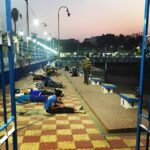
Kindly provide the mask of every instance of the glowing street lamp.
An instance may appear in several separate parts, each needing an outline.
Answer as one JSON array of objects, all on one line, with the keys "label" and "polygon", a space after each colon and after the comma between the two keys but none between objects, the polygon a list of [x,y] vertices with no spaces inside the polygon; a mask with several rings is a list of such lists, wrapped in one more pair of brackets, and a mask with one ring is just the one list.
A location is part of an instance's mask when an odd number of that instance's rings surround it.
[{"label": "glowing street lamp", "polygon": [[26,17],[27,29],[27,36],[30,36],[29,21],[29,15],[28,4],[28,0],[25,0],[26,4]]},{"label": "glowing street lamp", "polygon": [[39,26],[40,22],[38,19],[35,19],[33,22],[33,23],[35,26]]},{"label": "glowing street lamp", "polygon": [[48,32],[44,31],[44,35],[47,35],[47,33]]},{"label": "glowing street lamp", "polygon": [[19,36],[21,37],[22,40],[22,38],[24,34],[24,33],[21,29],[19,32]]}]

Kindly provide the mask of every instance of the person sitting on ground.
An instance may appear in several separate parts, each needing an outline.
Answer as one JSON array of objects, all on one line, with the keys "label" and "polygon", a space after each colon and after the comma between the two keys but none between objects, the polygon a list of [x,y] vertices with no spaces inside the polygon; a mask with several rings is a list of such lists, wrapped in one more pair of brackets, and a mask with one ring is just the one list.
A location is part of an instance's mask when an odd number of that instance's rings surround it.
[{"label": "person sitting on ground", "polygon": [[69,66],[65,66],[65,69],[64,70],[68,72],[69,70]]},{"label": "person sitting on ground", "polygon": [[74,77],[77,77],[78,76],[78,72],[76,67],[73,67],[72,70],[72,75],[70,76]]},{"label": "person sitting on ground", "polygon": [[70,113],[74,113],[78,112],[83,113],[87,113],[85,112],[87,111],[83,110],[83,106],[79,106],[79,108],[69,107],[64,106],[64,105],[63,103],[58,103],[59,100],[61,102],[61,96],[59,92],[54,93],[56,94],[50,96],[46,102],[44,103],[45,105],[44,104],[47,113],[55,114]]}]

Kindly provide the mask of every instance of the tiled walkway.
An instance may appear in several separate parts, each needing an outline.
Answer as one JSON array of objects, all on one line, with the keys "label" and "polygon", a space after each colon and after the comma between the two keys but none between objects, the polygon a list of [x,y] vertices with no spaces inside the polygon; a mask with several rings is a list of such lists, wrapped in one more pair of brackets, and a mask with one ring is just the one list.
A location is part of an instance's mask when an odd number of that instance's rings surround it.
[{"label": "tiled walkway", "polygon": [[[111,135],[107,134],[104,136],[99,130],[89,114],[82,114],[78,113],[72,114],[60,114],[52,115],[45,113],[43,108],[43,104],[39,104],[25,104],[23,105],[17,104],[17,113],[25,110],[28,112],[23,115],[17,115],[18,140],[19,150],[35,150],[66,149],[70,150],[72,149],[77,150],[75,149],[94,150],[128,150],[135,149],[135,135],[130,136],[120,135],[121,136],[115,135]],[[68,86],[64,90],[65,95],[63,99],[64,103],[68,106],[78,106],[82,104],[80,99],[73,87],[69,82],[65,76],[54,78],[58,81],[62,81]],[[21,81],[16,83],[16,87],[21,87],[21,86],[25,87],[32,84],[28,77],[28,80],[25,79]],[[0,122],[2,122],[2,101],[0,98]],[[142,136],[141,149],[145,150],[144,143],[144,138]],[[9,141],[10,145],[10,149],[12,149],[11,139],[11,137]],[[8,101],[7,105],[10,107],[10,101]],[[5,150],[4,145],[0,149]],[[8,110],[10,112],[10,108]]]}]

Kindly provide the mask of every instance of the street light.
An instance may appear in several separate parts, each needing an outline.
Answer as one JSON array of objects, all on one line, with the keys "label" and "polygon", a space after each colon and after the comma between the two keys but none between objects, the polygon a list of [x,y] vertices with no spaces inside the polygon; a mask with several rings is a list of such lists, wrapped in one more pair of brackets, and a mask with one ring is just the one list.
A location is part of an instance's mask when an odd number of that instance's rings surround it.
[{"label": "street light", "polygon": [[44,31],[44,35],[47,35],[47,33],[48,32]]},{"label": "street light", "polygon": [[19,32],[20,40],[19,44],[20,48],[20,53],[22,56],[23,52],[23,43],[24,45],[23,37],[24,33],[21,29]]},{"label": "street light", "polygon": [[26,4],[26,17],[27,29],[27,35],[29,38],[30,34],[29,23],[29,15],[28,4],[28,0],[25,0]]},{"label": "street light", "polygon": [[40,22],[38,19],[34,19],[33,23],[35,26],[39,26]]},{"label": "street light", "polygon": [[34,19],[33,23],[36,27],[37,26],[41,25],[43,30],[44,30],[43,34],[46,35],[47,35],[46,29],[47,25],[46,23],[42,23],[39,19]]},{"label": "street light", "polygon": [[62,7],[59,7],[58,12],[58,47],[57,47],[59,59],[60,59],[60,42],[59,44],[60,36],[60,29],[59,16],[59,11],[63,8],[65,8],[67,13],[68,17],[71,15],[69,11],[68,7],[64,6],[60,6]]},{"label": "street light", "polygon": [[21,29],[19,32],[19,35],[22,41],[22,38],[24,34],[24,33]]}]

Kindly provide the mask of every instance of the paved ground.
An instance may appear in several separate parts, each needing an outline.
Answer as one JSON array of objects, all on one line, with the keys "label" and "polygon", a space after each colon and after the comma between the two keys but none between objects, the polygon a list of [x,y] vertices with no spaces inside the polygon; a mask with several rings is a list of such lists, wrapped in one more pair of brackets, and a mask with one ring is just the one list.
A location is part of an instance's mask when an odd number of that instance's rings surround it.
[{"label": "paved ground", "polygon": [[[46,114],[43,108],[43,104],[35,104],[31,104],[19,105],[17,103],[17,112],[20,112],[24,110],[28,110],[26,114],[22,115],[17,114],[17,118],[18,140],[19,150],[35,150],[66,149],[95,150],[95,149],[104,150],[135,150],[135,134],[108,134],[103,132],[103,130],[95,120],[88,108],[86,106],[87,114],[82,114],[78,113],[72,114],[60,114],[54,115]],[[68,106],[78,106],[82,104],[82,100],[81,98],[66,76],[63,75],[62,77],[53,78],[58,81],[62,81],[68,86],[64,90],[65,96],[63,99],[64,103]],[[34,87],[34,83],[32,82],[31,77],[28,77],[16,82],[16,87],[21,88]],[[2,123],[3,110],[2,109],[2,96],[0,96],[0,122]],[[141,141],[141,149],[145,150],[145,138],[146,137],[142,136]],[[10,116],[10,107],[9,94],[7,95],[8,116]],[[10,145],[10,149],[12,149],[12,141],[10,137],[9,141]],[[5,150],[4,145],[0,149]]]},{"label": "paved ground", "polygon": [[[83,83],[83,77],[71,77],[70,73],[66,72],[64,72],[66,76],[68,79],[76,89],[81,96],[82,96],[85,101],[85,102],[91,109],[95,114],[97,117],[103,124],[108,132],[113,132],[130,131],[134,131],[136,130],[137,122],[137,109],[127,109],[123,108],[120,104],[120,97],[118,91],[113,93],[104,94],[102,91],[101,87],[98,85],[87,85]],[[127,93],[128,93],[132,92],[128,90]]]}]

